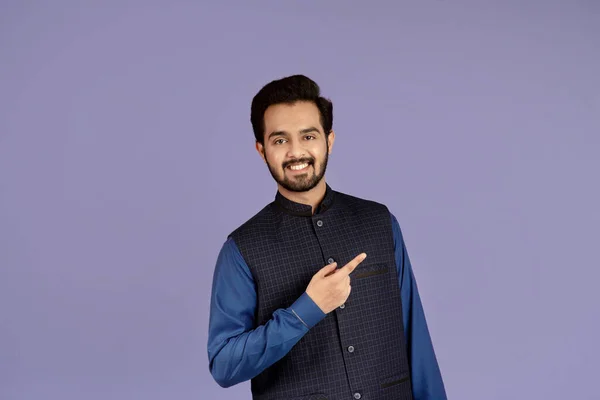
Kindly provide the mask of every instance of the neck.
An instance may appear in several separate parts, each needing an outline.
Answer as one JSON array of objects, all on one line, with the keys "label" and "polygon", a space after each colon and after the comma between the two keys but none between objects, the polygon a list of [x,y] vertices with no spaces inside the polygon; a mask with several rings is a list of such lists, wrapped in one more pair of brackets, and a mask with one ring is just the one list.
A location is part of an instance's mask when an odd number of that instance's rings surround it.
[{"label": "neck", "polygon": [[318,205],[320,204],[324,197],[326,192],[326,182],[324,176],[319,183],[312,189],[308,191],[302,192],[298,192],[290,191],[284,188],[280,185],[278,185],[278,189],[281,194],[288,199],[295,202],[312,206],[313,215]]}]

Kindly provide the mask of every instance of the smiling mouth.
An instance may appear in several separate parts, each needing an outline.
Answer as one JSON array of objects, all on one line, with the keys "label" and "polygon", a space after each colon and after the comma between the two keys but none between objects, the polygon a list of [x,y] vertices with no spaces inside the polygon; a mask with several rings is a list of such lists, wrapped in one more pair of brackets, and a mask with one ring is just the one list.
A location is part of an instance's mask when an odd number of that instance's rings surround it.
[{"label": "smiling mouth", "polygon": [[299,164],[294,164],[287,167],[287,169],[289,169],[293,171],[303,171],[307,169],[311,164],[307,162]]}]

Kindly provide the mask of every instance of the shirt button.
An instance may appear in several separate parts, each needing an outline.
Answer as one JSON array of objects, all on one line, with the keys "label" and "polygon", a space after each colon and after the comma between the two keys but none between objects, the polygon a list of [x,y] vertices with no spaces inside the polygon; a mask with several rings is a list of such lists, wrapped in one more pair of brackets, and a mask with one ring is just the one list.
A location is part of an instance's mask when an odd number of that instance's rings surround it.
[{"label": "shirt button", "polygon": [[319,227],[323,226],[323,222],[322,220],[318,220],[317,222],[317,226],[319,226]]},{"label": "shirt button", "polygon": [[359,398],[360,400],[362,396],[361,395],[359,392],[355,392],[357,393],[354,393],[353,397],[358,400]]},{"label": "shirt button", "polygon": [[331,258],[328,258],[327,262],[329,263],[327,264],[331,264],[335,261],[334,259],[330,257]]},{"label": "shirt button", "polygon": [[353,352],[354,352],[355,349],[354,346],[350,346],[347,348],[348,352],[352,353]]},{"label": "shirt button", "polygon": [[345,308],[345,304],[343,304],[339,306],[340,309],[344,309]]}]

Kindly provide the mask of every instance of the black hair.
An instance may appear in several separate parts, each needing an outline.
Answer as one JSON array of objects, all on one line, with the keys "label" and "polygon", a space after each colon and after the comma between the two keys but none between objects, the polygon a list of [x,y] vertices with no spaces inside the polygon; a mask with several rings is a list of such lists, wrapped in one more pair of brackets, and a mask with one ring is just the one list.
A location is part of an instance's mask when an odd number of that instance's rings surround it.
[{"label": "black hair", "polygon": [[259,92],[254,96],[251,106],[251,122],[256,141],[264,145],[264,114],[268,107],[277,104],[291,104],[301,101],[306,101],[313,102],[319,110],[320,116],[320,122],[327,137],[332,130],[333,116],[333,106],[331,101],[325,98],[320,96],[320,87],[311,79],[303,75],[293,75],[272,81],[261,88]]}]

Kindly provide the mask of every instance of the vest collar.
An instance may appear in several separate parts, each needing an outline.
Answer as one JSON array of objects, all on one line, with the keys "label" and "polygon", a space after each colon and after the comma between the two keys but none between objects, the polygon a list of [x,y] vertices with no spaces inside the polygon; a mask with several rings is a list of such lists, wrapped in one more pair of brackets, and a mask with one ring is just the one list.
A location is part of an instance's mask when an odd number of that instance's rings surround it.
[{"label": "vest collar", "polygon": [[[278,190],[275,197],[275,204],[281,208],[285,212],[293,215],[313,217],[312,206],[295,202],[283,196]],[[326,184],[326,190],[324,198],[315,210],[315,214],[319,214],[324,212],[330,208],[334,200],[334,192],[328,184]]]}]

